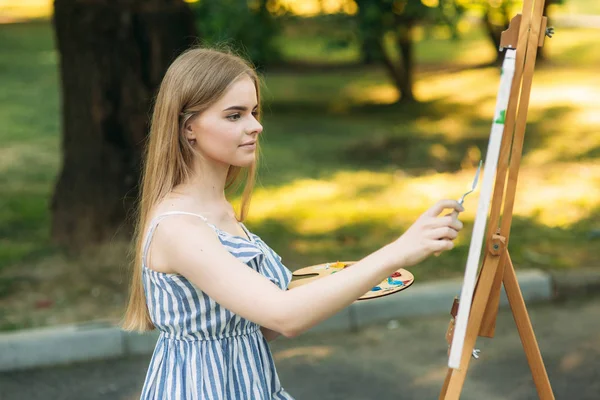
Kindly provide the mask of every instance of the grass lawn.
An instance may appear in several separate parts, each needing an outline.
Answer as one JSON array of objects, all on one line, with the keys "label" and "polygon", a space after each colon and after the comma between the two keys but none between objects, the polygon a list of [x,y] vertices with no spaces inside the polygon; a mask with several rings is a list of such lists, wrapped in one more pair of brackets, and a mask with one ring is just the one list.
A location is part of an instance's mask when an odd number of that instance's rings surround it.
[{"label": "grass lawn", "polygon": [[[429,66],[418,70],[415,92],[421,102],[415,106],[400,108],[393,104],[397,97],[383,70],[376,68],[307,73],[267,73],[261,173],[247,225],[279,252],[290,269],[326,261],[359,259],[397,237],[427,207],[441,197],[458,198],[472,181],[475,165],[487,145],[498,80],[497,68],[464,69],[469,63],[480,63],[473,56],[491,54],[482,35],[474,31],[464,46],[472,51],[452,51],[454,44],[430,38],[417,45],[420,62]],[[0,25],[0,143],[0,233],[0,330],[95,319],[116,319],[123,310],[127,281],[127,265],[123,261],[128,244],[114,242],[71,258],[50,245],[48,204],[60,163],[59,94],[57,60],[49,23]],[[598,264],[600,215],[600,121],[597,112],[600,102],[599,53],[593,50],[599,30],[567,30],[556,35],[546,46],[550,62],[539,66],[534,77],[522,171],[520,176],[510,248],[516,268],[568,269]],[[410,269],[419,281],[462,275],[477,201],[477,192],[466,199],[465,229],[454,251]],[[319,48],[309,41],[305,48]],[[445,69],[450,63],[460,68]]]}]

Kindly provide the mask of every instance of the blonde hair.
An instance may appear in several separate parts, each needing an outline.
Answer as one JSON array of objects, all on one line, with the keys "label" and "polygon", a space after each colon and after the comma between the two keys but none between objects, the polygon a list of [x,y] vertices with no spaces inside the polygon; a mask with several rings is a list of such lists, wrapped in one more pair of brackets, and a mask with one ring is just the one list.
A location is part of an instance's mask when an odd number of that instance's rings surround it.
[{"label": "blonde hair", "polygon": [[[176,186],[190,178],[194,151],[182,133],[185,122],[194,115],[201,113],[222,97],[231,84],[239,77],[246,73],[254,82],[260,107],[259,79],[251,64],[228,50],[215,50],[203,48],[192,48],[178,56],[168,69],[161,83],[155,102],[147,145],[145,149],[135,226],[133,272],[130,288],[129,301],[122,325],[123,329],[131,331],[144,331],[154,329],[148,310],[143,289],[142,276],[142,254],[150,210]],[[231,166],[227,175],[225,189],[236,192],[245,180],[246,182],[242,195],[238,221],[244,221],[247,215],[255,180],[258,158],[247,168]]]}]

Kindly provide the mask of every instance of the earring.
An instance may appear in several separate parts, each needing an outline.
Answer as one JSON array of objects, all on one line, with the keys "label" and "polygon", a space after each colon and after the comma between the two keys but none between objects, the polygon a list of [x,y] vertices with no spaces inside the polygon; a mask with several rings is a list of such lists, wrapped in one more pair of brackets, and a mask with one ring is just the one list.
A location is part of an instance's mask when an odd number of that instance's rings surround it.
[{"label": "earring", "polygon": [[196,139],[190,139],[188,140],[190,144],[190,145],[194,146],[196,143]]}]

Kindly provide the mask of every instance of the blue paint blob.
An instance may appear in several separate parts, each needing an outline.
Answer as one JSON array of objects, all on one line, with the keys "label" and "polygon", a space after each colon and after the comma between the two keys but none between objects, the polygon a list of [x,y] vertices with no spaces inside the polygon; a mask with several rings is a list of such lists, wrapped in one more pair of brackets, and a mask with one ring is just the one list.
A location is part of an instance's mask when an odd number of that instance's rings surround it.
[{"label": "blue paint blob", "polygon": [[401,281],[395,280],[390,277],[387,278],[387,283],[394,286],[402,286],[405,284]]}]

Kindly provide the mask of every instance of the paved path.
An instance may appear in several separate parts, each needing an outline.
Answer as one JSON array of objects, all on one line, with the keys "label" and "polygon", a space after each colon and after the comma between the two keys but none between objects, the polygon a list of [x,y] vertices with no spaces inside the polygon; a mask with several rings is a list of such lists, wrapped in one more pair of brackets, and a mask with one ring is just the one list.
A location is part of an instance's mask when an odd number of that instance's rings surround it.
[{"label": "paved path", "polygon": [[[397,328],[389,329],[387,325],[374,326],[355,334],[313,334],[291,340],[279,339],[272,346],[283,385],[299,400],[420,399],[437,399],[446,370],[446,354],[444,335],[448,318],[441,316],[401,321]],[[581,300],[574,300],[563,304],[530,306],[530,312],[536,334],[557,399],[596,400],[600,398],[600,297]],[[98,362],[65,367],[0,374],[0,400],[40,400],[88,400],[104,399],[127,400],[138,398],[149,357],[140,357],[123,360]],[[520,400],[537,398],[511,313],[504,311],[499,314],[496,339],[479,339],[478,346],[482,351],[480,360],[473,360],[461,399],[484,400]]]}]

